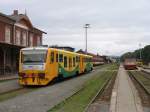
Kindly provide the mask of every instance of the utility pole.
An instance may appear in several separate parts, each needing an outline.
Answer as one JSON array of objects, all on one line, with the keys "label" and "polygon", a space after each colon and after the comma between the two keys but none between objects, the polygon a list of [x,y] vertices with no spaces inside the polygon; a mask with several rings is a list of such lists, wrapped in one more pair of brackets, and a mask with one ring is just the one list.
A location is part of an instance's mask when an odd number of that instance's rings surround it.
[{"label": "utility pole", "polygon": [[142,60],[142,52],[141,43],[139,43],[140,51],[140,60]]},{"label": "utility pole", "polygon": [[85,24],[84,29],[85,27],[85,42],[86,46],[85,44],[85,51],[87,55],[87,29],[90,28],[90,24]]}]

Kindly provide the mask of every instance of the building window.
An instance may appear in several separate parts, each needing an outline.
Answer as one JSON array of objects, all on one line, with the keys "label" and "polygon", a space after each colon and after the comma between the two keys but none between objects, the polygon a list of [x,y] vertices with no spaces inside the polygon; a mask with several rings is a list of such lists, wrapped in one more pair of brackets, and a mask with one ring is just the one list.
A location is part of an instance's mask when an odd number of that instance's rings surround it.
[{"label": "building window", "polygon": [[40,36],[37,36],[37,46],[40,46],[41,44],[41,40]]},{"label": "building window", "polygon": [[23,35],[22,40],[22,45],[25,46],[27,45],[27,33],[24,31],[22,35]]},{"label": "building window", "polygon": [[10,39],[11,33],[10,35],[11,31],[10,33],[11,30],[10,27],[6,26],[5,29],[5,42],[10,43]]},{"label": "building window", "polygon": [[16,44],[19,45],[20,45],[20,37],[21,35],[20,30],[16,30]]},{"label": "building window", "polygon": [[29,42],[29,46],[33,46],[33,34],[30,34]]}]

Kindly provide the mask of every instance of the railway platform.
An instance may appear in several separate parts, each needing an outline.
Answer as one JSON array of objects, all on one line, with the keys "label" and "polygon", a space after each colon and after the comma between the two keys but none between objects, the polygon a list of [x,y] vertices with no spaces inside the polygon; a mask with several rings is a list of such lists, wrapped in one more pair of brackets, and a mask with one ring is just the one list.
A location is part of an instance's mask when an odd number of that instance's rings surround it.
[{"label": "railway platform", "polygon": [[150,69],[142,69],[140,70],[146,73],[150,74]]},{"label": "railway platform", "polygon": [[12,75],[0,75],[0,81],[13,79],[17,79],[18,77],[18,75],[16,74]]},{"label": "railway platform", "polygon": [[112,93],[110,108],[110,112],[143,112],[143,108],[141,104],[141,101],[136,89],[130,79],[127,73],[124,69],[122,65],[121,65],[119,69],[117,77],[115,83]]}]

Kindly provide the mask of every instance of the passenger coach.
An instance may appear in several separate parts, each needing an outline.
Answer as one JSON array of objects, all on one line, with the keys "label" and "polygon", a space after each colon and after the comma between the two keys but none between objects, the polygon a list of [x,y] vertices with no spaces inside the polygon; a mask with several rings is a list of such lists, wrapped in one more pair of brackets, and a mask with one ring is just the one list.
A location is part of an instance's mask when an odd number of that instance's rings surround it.
[{"label": "passenger coach", "polygon": [[56,78],[64,78],[69,77],[80,74],[86,72],[91,71],[93,68],[92,60],[92,56],[80,54],[63,50],[52,48],[38,47],[35,47],[31,48],[25,48],[21,49],[20,53],[19,72],[19,83],[22,85],[46,85],[50,82]]}]

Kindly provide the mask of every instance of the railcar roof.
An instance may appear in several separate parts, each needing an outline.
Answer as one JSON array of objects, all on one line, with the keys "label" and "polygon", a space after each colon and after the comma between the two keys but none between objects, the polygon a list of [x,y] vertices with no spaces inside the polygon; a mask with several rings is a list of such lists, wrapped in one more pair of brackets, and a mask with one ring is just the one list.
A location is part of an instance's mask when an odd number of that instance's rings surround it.
[{"label": "railcar roof", "polygon": [[72,52],[60,49],[54,48],[48,48],[51,49],[56,50],[62,52],[64,52],[70,54],[75,54],[81,56],[81,55],[84,56],[88,57],[92,57],[93,56],[83,54],[75,53],[77,52]]},{"label": "railcar roof", "polygon": [[92,59],[92,56],[83,54],[75,53],[77,52],[72,52],[60,49],[55,48],[41,47],[26,47],[28,48],[24,48],[20,49],[23,51],[34,50],[49,50],[47,49],[52,50],[56,50],[60,52],[64,52],[70,54],[75,54],[81,56],[91,57]]}]

